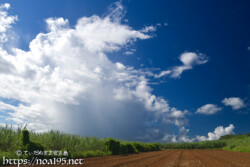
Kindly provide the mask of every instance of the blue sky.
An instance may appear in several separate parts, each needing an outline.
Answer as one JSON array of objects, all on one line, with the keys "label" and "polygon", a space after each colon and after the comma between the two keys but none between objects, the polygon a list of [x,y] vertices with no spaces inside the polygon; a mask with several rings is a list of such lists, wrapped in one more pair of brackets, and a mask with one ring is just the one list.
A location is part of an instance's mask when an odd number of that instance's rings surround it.
[{"label": "blue sky", "polygon": [[250,81],[250,44],[249,1],[210,1],[204,2],[196,0],[166,1],[134,1],[130,0],[118,1],[104,1],[56,0],[22,1],[14,0],[12,1],[1,1],[1,4],[9,3],[11,7],[1,6],[1,13],[8,13],[0,16],[12,20],[1,25],[5,29],[0,30],[2,35],[0,60],[1,72],[0,116],[1,123],[26,124],[35,130],[48,130],[53,128],[83,135],[92,135],[100,137],[112,136],[130,140],[181,142],[188,141],[217,139],[219,136],[232,133],[249,133],[250,121],[249,109]]}]

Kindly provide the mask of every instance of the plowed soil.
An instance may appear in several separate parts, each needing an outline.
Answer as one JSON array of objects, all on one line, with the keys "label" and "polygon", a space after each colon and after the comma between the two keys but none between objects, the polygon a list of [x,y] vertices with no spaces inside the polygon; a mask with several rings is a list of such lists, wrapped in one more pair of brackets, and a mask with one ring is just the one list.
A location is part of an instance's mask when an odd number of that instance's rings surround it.
[{"label": "plowed soil", "polygon": [[219,150],[172,150],[168,151],[162,151],[146,153],[139,154],[135,155],[121,156],[111,156],[99,158],[91,158],[85,159],[85,163],[84,166],[89,167],[180,167],[238,167],[250,167],[250,153],[235,152],[231,152]]},{"label": "plowed soil", "polygon": [[[63,165],[65,166],[80,167],[78,166],[85,167],[250,167],[250,153],[237,152],[233,152],[218,150],[165,150],[163,151],[151,152],[147,153],[135,154],[124,156],[111,156],[92,158],[88,158],[84,159],[84,165]],[[41,166],[45,166],[49,167],[56,166],[63,166],[61,165],[31,165],[36,167]],[[24,167],[30,165],[21,165]]]}]

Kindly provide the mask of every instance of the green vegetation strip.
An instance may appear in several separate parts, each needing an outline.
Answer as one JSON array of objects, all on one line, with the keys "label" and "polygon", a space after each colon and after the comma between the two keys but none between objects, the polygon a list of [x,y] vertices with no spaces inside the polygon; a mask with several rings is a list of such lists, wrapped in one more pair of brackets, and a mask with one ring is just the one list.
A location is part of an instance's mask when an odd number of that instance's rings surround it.
[{"label": "green vegetation strip", "polygon": [[[29,159],[33,158],[29,156],[24,156],[18,157],[15,152],[18,150],[31,152],[39,150],[40,151],[46,150],[47,151],[51,150],[54,151],[68,151],[69,154],[67,158],[78,158],[91,157],[111,155],[120,155],[160,150],[160,144],[154,143],[131,142],[118,140],[109,138],[105,139],[98,138],[94,137],[83,137],[76,135],[71,134],[67,134],[57,131],[44,132],[44,133],[29,132],[28,130],[19,128],[15,129],[10,126],[4,126],[6,127],[0,126],[0,164],[2,164],[3,156],[7,159],[27,158]],[[48,156],[42,156],[38,158],[48,158]]]}]

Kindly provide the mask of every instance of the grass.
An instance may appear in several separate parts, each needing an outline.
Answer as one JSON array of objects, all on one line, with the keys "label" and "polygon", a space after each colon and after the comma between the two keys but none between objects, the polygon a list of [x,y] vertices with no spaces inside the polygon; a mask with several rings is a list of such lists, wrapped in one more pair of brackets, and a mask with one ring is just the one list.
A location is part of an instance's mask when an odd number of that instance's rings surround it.
[{"label": "grass", "polygon": [[225,140],[226,142],[226,146],[222,148],[225,150],[230,151],[250,152],[250,136],[242,135],[240,136],[242,137],[236,137],[238,136]]}]

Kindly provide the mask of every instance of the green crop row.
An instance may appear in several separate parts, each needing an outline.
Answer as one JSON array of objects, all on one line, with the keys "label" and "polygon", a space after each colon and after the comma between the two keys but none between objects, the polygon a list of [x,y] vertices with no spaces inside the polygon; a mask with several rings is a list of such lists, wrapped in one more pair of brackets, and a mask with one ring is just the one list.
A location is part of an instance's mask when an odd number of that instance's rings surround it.
[{"label": "green crop row", "polygon": [[167,149],[217,149],[222,148],[226,146],[226,142],[222,140],[220,141],[221,140],[216,140],[214,141],[206,141],[200,142],[184,143],[163,143],[161,146],[162,148]]}]

